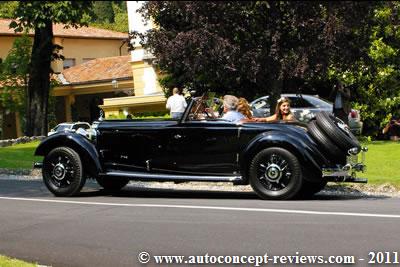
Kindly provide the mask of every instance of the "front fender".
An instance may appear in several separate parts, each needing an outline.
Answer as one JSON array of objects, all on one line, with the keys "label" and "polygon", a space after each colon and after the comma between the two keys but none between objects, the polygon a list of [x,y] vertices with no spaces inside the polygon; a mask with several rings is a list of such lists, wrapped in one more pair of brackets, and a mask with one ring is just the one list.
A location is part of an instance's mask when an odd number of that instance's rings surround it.
[{"label": "front fender", "polygon": [[52,135],[44,139],[35,150],[35,155],[45,156],[54,148],[63,146],[73,148],[80,156],[86,173],[94,177],[96,177],[102,170],[101,163],[100,165],[99,155],[94,145],[85,137],[79,134],[71,132],[65,132]]},{"label": "front fender", "polygon": [[240,165],[242,174],[244,174],[246,181],[248,178],[248,168],[253,157],[261,150],[270,147],[279,147],[287,149],[297,157],[305,173],[304,178],[309,181],[314,182],[320,181],[322,174],[322,166],[328,163],[328,161],[320,151],[315,143],[309,138],[307,134],[301,135],[286,133],[275,131],[268,131],[270,132],[265,132],[258,135],[250,141],[246,148],[242,151]]}]

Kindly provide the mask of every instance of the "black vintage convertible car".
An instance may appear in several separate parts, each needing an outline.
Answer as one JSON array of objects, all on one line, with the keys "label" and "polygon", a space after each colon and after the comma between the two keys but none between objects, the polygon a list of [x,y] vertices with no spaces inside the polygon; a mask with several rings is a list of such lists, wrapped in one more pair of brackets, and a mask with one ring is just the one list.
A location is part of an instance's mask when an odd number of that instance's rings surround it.
[{"label": "black vintage convertible car", "polygon": [[75,132],[61,132],[50,136],[43,140],[34,153],[44,156],[43,162],[34,163],[36,167],[42,168],[44,184],[55,196],[76,196],[84,185],[87,178],[94,178],[105,190],[118,191],[131,180],[154,181],[171,181],[178,182],[189,181],[230,182],[237,185],[250,184],[256,193],[263,199],[289,199],[307,197],[323,189],[328,181],[345,182],[367,182],[366,179],[356,178],[356,173],[365,171],[364,158],[366,148],[362,148],[357,140],[348,129],[347,125],[328,112],[320,112],[315,119],[307,123],[277,121],[268,123],[252,122],[233,123],[222,119],[217,111],[220,100],[204,96],[190,99],[187,109],[180,120],[163,119],[159,120],[99,120],[93,124],[93,134],[89,136]]}]

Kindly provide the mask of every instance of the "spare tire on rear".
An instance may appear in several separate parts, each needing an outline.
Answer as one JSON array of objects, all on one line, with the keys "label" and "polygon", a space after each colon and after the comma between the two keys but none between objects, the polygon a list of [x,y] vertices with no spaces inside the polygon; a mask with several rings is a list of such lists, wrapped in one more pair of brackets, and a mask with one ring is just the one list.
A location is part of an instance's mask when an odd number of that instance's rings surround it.
[{"label": "spare tire on rear", "polygon": [[308,123],[307,128],[309,133],[318,144],[321,145],[323,149],[331,159],[336,160],[341,159],[345,160],[345,155],[339,147],[318,127],[316,122],[317,121],[313,120]]},{"label": "spare tire on rear", "polygon": [[351,132],[347,124],[346,124],[341,120],[330,113],[325,111],[323,111],[316,114],[316,122],[320,129],[340,148],[347,154],[348,150],[355,147],[357,147],[360,151],[361,147],[357,139]]}]

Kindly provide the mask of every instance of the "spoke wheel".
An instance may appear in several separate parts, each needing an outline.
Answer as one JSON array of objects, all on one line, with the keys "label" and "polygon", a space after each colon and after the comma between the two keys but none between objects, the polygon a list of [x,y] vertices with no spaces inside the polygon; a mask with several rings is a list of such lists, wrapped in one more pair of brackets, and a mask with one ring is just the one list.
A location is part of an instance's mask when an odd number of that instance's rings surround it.
[{"label": "spoke wheel", "polygon": [[64,197],[69,196],[73,196],[79,193],[85,183],[85,179],[83,176],[82,163],[80,157],[73,149],[66,147],[59,147],[52,150],[44,159],[43,174],[43,180],[47,188],[55,195]]},{"label": "spoke wheel", "polygon": [[301,188],[303,179],[302,178],[302,173],[300,165],[296,157],[286,149],[273,147],[265,149],[259,152],[253,159],[250,166],[250,183],[254,191],[263,199],[291,199],[298,193]]}]

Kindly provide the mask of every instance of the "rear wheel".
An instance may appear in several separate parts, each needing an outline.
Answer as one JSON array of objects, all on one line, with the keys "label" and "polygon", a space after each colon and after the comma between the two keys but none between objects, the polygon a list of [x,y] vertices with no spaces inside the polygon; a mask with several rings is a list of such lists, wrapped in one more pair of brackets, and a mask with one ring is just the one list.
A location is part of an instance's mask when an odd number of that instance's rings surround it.
[{"label": "rear wheel", "polygon": [[285,149],[276,147],[267,148],[256,154],[251,163],[249,171],[249,176],[250,184],[255,192],[263,199],[279,200],[286,199],[290,199],[296,196],[300,189],[301,189],[303,180],[301,168],[298,160],[292,153]]},{"label": "rear wheel", "polygon": [[102,187],[107,191],[112,192],[116,192],[120,190],[126,185],[129,183],[129,179],[123,178],[116,178],[102,177],[100,176],[96,178],[96,179],[99,185]]},{"label": "rear wheel", "polygon": [[58,147],[50,151],[44,159],[44,163],[42,171],[43,173],[43,180],[47,188],[56,196],[65,197],[77,195],[80,191],[85,183],[86,179],[83,175],[82,163],[79,155],[73,149],[66,147]]}]

